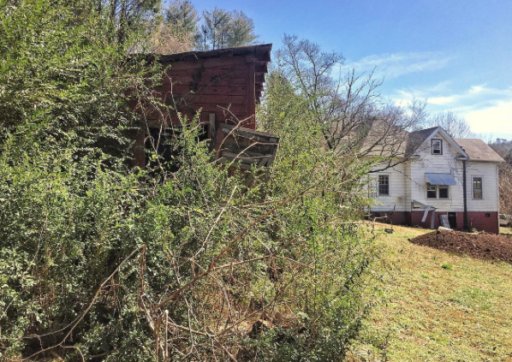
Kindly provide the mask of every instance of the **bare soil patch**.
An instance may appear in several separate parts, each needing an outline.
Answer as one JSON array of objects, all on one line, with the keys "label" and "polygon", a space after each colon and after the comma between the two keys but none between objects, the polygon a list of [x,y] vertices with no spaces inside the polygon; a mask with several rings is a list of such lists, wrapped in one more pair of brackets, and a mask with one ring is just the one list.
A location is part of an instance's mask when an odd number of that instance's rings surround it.
[{"label": "bare soil patch", "polygon": [[430,247],[445,251],[461,254],[466,254],[474,258],[492,260],[498,260],[507,262],[512,264],[512,238],[500,235],[496,235],[484,233],[468,233],[456,231],[442,230],[438,230],[433,232],[422,235],[408,240],[412,243]]}]

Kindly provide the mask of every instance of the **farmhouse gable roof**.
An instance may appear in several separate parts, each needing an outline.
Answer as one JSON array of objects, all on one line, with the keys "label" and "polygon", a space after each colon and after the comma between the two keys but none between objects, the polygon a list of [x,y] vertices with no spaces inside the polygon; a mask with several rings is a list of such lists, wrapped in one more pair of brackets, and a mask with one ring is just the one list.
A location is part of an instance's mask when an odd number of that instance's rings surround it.
[{"label": "farmhouse gable roof", "polygon": [[481,139],[464,139],[458,138],[454,140],[464,149],[464,150],[472,161],[497,162],[504,162],[503,158],[500,156],[489,146]]}]

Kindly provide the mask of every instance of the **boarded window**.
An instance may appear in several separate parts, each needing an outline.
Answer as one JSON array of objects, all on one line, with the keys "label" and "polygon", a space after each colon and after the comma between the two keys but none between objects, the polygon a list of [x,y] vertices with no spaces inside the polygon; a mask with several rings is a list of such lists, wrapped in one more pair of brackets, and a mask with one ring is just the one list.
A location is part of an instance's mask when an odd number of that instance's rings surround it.
[{"label": "boarded window", "polygon": [[379,196],[385,196],[389,195],[389,176],[387,175],[379,175],[379,181],[378,186],[379,186],[378,190],[379,192]]},{"label": "boarded window", "polygon": [[482,181],[482,177],[473,177],[473,198],[476,199],[481,199],[483,198],[483,194],[482,185],[483,185]]},{"label": "boarded window", "polygon": [[442,140],[437,139],[433,139],[431,142],[431,144],[432,154],[437,155],[442,155]]},{"label": "boarded window", "polygon": [[435,198],[437,197],[436,192],[436,186],[431,184],[427,183],[427,198]]}]

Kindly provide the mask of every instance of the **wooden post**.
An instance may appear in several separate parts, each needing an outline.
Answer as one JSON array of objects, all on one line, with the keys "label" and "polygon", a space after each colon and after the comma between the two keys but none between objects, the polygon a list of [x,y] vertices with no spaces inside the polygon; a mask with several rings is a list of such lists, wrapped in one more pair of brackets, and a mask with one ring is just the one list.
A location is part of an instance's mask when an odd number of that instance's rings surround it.
[{"label": "wooden post", "polygon": [[212,140],[215,138],[215,134],[216,128],[215,130],[216,124],[215,125],[216,120],[215,113],[210,113],[209,116],[209,123],[208,138]]},{"label": "wooden post", "polygon": [[247,62],[249,63],[247,79],[246,104],[247,113],[247,117],[250,117],[244,127],[254,129],[256,128],[255,121],[255,104],[256,100],[255,87],[255,75],[256,77],[255,68],[255,61],[254,57],[247,57]]}]

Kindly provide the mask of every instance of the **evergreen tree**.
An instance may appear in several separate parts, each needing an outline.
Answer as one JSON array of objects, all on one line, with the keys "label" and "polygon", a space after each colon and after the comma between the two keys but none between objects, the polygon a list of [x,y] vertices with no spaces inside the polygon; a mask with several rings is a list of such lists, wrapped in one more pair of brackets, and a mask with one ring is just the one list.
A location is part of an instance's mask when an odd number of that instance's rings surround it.
[{"label": "evergreen tree", "polygon": [[257,37],[254,33],[254,22],[242,12],[237,10],[230,12],[222,9],[216,8],[212,11],[203,11],[203,22],[197,35],[196,44],[199,49],[204,50],[247,45],[253,43]]},{"label": "evergreen tree", "polygon": [[254,34],[254,21],[241,11],[234,10],[231,14],[231,20],[229,25],[229,29],[227,42],[230,47],[250,44],[254,42],[258,37]]},{"label": "evergreen tree", "polygon": [[227,36],[230,20],[230,16],[228,12],[222,9],[215,8],[213,11],[203,11],[203,22],[197,36],[197,47],[203,50],[214,49],[225,47],[227,43]]},{"label": "evergreen tree", "polygon": [[131,32],[143,23],[151,19],[160,10],[161,0],[102,0],[98,6],[99,11],[100,10],[104,9],[110,12],[110,20],[116,31],[117,40],[121,43],[126,42]]},{"label": "evergreen tree", "polygon": [[175,31],[185,36],[189,36],[195,33],[196,31],[198,19],[197,14],[193,4],[188,0],[175,0],[170,3],[168,8],[164,10],[165,19],[168,24],[173,27]]}]

